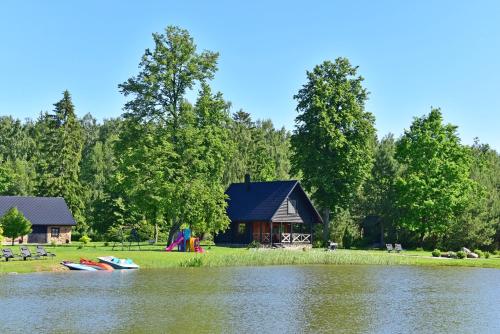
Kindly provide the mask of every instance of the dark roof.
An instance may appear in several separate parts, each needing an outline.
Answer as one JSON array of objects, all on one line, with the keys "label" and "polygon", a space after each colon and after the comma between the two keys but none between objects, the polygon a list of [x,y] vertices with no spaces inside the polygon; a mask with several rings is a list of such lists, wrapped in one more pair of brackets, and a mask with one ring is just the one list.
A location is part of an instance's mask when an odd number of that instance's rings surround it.
[{"label": "dark roof", "polygon": [[33,225],[77,225],[65,201],[62,197],[35,197],[13,196],[0,196],[0,217],[4,215],[7,211],[13,207],[17,207]]},{"label": "dark roof", "polygon": [[[252,221],[270,221],[283,202],[290,194],[296,186],[300,187],[298,180],[289,180],[287,181],[255,182],[249,183],[249,191],[246,183],[234,183],[230,185],[226,192],[229,198],[228,201],[227,213],[231,221],[247,222]],[[317,213],[311,203],[310,203],[313,210]]]}]

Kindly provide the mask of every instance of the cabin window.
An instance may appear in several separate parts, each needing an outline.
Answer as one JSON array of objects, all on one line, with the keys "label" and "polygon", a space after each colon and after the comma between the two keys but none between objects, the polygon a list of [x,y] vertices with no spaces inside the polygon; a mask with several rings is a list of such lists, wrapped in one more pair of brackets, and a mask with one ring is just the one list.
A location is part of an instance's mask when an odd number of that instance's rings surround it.
[{"label": "cabin window", "polygon": [[61,230],[57,227],[52,227],[51,230],[51,237],[57,238],[58,236],[59,238],[60,231]]},{"label": "cabin window", "polygon": [[296,208],[296,200],[290,200],[290,199],[288,200],[287,211],[288,215],[295,215],[297,213]]},{"label": "cabin window", "polygon": [[240,223],[239,225],[238,223],[238,234],[242,235],[245,234],[246,228],[246,224],[244,224]]}]

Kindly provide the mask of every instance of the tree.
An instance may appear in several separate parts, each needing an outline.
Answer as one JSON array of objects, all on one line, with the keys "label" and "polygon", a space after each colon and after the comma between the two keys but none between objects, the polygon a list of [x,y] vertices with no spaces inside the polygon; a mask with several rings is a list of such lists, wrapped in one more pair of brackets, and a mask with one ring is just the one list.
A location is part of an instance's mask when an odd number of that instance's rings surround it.
[{"label": "tree", "polygon": [[396,215],[397,215],[395,202],[396,198],[396,192],[395,185],[399,170],[399,166],[395,158],[396,147],[394,138],[392,134],[388,134],[387,136],[383,137],[377,145],[375,152],[375,158],[370,177],[364,184],[364,209],[367,215],[376,217],[380,228],[380,243],[384,244],[384,233],[387,228],[392,225]]},{"label": "tree", "polygon": [[[222,177],[227,151],[226,145],[228,136],[225,132],[228,105],[219,94],[212,95],[206,82],[214,77],[218,54],[210,51],[196,52],[196,46],[188,32],[177,27],[167,27],[164,34],[153,33],[155,45],[154,51],[147,48],[140,64],[140,73],[118,86],[124,95],[132,98],[125,104],[124,129],[116,146],[120,157],[117,173],[118,183],[122,188],[123,200],[142,219],[156,224],[167,223],[170,236],[183,224],[191,225],[194,229],[215,231],[226,228],[229,221],[225,212],[225,198]],[[196,86],[200,86],[200,95],[194,107],[186,101],[185,94]]]},{"label": "tree", "polygon": [[64,198],[77,222],[77,230],[82,233],[87,229],[82,211],[84,206],[83,191],[80,181],[80,164],[84,139],[81,126],[77,118],[69,91],[64,91],[62,99],[55,104],[55,108],[52,114],[44,113],[40,118],[36,126],[36,134],[38,146],[37,169],[38,176],[37,195],[42,196],[60,196]]},{"label": "tree", "polygon": [[12,207],[14,208],[9,209],[5,215],[0,218],[0,224],[3,229],[3,234],[8,237],[12,239],[12,245],[14,245],[15,238],[26,235],[31,233],[31,223],[16,207]]},{"label": "tree", "polygon": [[396,159],[402,166],[402,172],[396,183],[397,197],[397,205],[400,210],[399,224],[418,234],[421,246],[427,236],[442,237],[453,221],[465,210],[475,188],[475,183],[469,178],[471,165],[471,157],[468,150],[461,143],[456,131],[457,127],[450,124],[443,124],[442,114],[439,109],[432,109],[430,114],[419,118],[415,118],[409,130],[407,130],[397,144],[396,153]]},{"label": "tree", "polygon": [[374,140],[374,116],[365,110],[365,103],[369,94],[362,84],[363,78],[357,75],[357,67],[353,67],[346,58],[338,58],[334,62],[326,61],[307,73],[308,80],[294,97],[298,103],[297,107],[296,128],[291,138],[292,150],[292,171],[296,174],[302,174],[302,184],[312,195],[313,199],[324,212],[324,234],[325,242],[329,235],[328,229],[330,210],[347,209],[359,192],[360,187],[369,174],[372,162],[372,148]]}]

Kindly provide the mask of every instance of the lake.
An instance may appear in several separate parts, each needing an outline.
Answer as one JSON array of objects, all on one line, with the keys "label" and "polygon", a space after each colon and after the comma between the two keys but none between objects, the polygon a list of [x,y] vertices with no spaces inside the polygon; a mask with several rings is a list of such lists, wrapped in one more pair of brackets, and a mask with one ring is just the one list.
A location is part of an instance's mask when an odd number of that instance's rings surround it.
[{"label": "lake", "polygon": [[500,270],[471,268],[388,266],[317,266],[234,267],[230,268],[198,268],[104,272],[71,272],[0,276],[0,332],[67,333],[323,333],[500,333]]}]

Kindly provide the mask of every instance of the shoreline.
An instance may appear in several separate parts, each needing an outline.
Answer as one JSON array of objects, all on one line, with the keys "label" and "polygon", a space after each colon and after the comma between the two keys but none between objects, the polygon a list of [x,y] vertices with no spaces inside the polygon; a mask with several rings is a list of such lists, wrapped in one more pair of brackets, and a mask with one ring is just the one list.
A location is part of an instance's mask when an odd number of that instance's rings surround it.
[{"label": "shoreline", "polygon": [[65,247],[46,247],[49,251],[58,254],[55,258],[35,260],[0,262],[0,275],[40,272],[58,272],[67,270],[59,263],[64,260],[78,262],[80,258],[87,258],[94,259],[98,256],[111,255],[123,258],[131,258],[144,269],[154,269],[188,267],[225,267],[248,266],[297,265],[376,265],[445,266],[491,268],[500,269],[500,259],[499,255],[493,255],[488,259],[460,259],[434,258],[428,251],[404,251],[400,253],[389,253],[379,250],[348,250],[340,249],[333,251],[326,251],[322,249],[301,250],[232,248],[217,246],[205,246],[205,254],[170,252],[163,251],[163,246],[141,246],[141,250],[111,250],[111,246],[90,246],[79,249],[75,246]]}]

